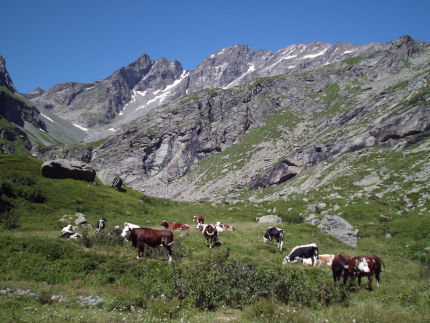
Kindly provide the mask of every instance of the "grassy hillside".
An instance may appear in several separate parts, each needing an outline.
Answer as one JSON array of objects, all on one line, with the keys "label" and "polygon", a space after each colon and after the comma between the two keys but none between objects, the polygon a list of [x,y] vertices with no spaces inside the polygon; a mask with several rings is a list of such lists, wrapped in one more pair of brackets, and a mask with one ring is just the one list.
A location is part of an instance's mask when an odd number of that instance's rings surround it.
[{"label": "grassy hillside", "polygon": [[[333,193],[321,189],[321,195],[309,194],[297,196],[288,201],[228,205],[204,203],[182,203],[145,196],[128,188],[124,193],[97,183],[48,179],[40,176],[41,161],[30,157],[3,155],[0,159],[1,194],[0,243],[0,320],[4,322],[27,321],[71,321],[94,322],[139,321],[152,322],[164,320],[194,322],[209,321],[274,322],[331,322],[355,319],[359,322],[426,321],[430,319],[430,285],[426,250],[418,246],[427,245],[428,214],[421,211],[425,206],[402,216],[395,213],[398,207],[395,197],[389,194],[377,199],[358,198],[351,203],[341,199],[323,199]],[[330,269],[325,267],[312,268],[299,265],[282,266],[282,259],[295,245],[316,242],[321,253],[378,254],[387,266],[381,276],[381,287],[373,290],[333,287]],[[235,224],[237,231],[221,233],[222,246],[213,250],[208,249],[200,232],[193,228],[185,235],[175,232],[174,261],[170,266],[163,249],[147,250],[145,259],[136,260],[136,252],[129,243],[106,235],[113,227],[126,221],[154,228],[162,228],[159,224],[163,219],[191,224],[194,215],[203,215],[209,224],[218,221]],[[305,214],[307,204],[325,201],[329,210],[333,210],[332,205],[338,204],[344,216],[358,227],[361,233],[358,248],[351,248],[331,237],[322,234],[317,228],[303,222],[299,214]],[[84,237],[78,241],[67,241],[57,237],[64,224],[59,221],[62,215],[84,213],[93,226],[99,218],[107,218],[107,231],[96,236],[93,230],[77,229]],[[265,245],[260,239],[268,225],[256,224],[255,217],[266,214],[275,207],[285,222],[280,226],[286,231],[285,250],[279,251],[275,245]],[[348,188],[345,181],[337,183],[339,196]],[[385,238],[385,231],[391,232],[392,239]],[[414,195],[407,193],[408,198],[414,202]]]}]

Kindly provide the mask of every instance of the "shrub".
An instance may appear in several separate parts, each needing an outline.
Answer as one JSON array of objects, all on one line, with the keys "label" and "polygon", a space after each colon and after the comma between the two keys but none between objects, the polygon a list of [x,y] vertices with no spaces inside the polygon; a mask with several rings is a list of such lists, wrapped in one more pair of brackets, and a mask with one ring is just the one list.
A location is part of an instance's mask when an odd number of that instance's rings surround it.
[{"label": "shrub", "polygon": [[0,178],[0,195],[4,195],[10,198],[16,198],[20,197],[34,203],[41,203],[45,202],[46,198],[42,192],[41,186],[36,184],[36,180],[30,176],[18,173],[11,173],[8,178]]},{"label": "shrub", "polygon": [[124,239],[120,237],[120,235],[113,229],[111,230],[104,230],[96,234],[89,236],[88,230],[84,230],[81,241],[83,245],[87,247],[100,246],[124,246]]},{"label": "shrub", "polygon": [[284,222],[291,224],[299,224],[304,222],[304,219],[302,215],[298,213],[291,213],[289,214],[279,214],[279,215],[283,221]]},{"label": "shrub", "polygon": [[250,321],[260,320],[269,322],[273,322],[273,321],[279,312],[280,305],[277,301],[270,298],[261,298],[250,304],[244,313],[244,318]]},{"label": "shrub", "polygon": [[1,227],[7,230],[13,230],[19,227],[18,221],[19,217],[11,208],[0,213],[0,223]]}]

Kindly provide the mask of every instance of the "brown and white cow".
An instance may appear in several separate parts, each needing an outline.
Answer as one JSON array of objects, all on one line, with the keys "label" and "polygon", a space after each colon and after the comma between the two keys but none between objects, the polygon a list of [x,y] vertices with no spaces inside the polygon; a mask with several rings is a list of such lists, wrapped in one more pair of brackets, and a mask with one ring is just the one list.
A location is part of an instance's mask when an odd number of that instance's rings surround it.
[{"label": "brown and white cow", "polygon": [[223,223],[222,223],[218,221],[217,223],[216,221],[216,225],[217,229],[218,227],[224,230],[226,230],[235,231],[235,227],[229,224]]},{"label": "brown and white cow", "polygon": [[198,225],[199,223],[204,224],[204,220],[203,216],[194,216],[193,219],[193,221],[197,223]]},{"label": "brown and white cow", "polygon": [[346,277],[348,269],[348,262],[350,259],[349,255],[343,254],[339,254],[334,257],[334,258],[331,265],[334,283],[342,278],[343,280],[344,278],[344,284],[346,281]]},{"label": "brown and white cow", "polygon": [[221,245],[221,243],[218,239],[218,232],[215,225],[209,224],[205,224],[199,223],[196,228],[200,230],[204,236],[206,240],[206,246],[210,248],[214,247],[218,245]]},{"label": "brown and white cow", "polygon": [[[325,265],[330,266],[332,265],[332,262],[335,256],[336,255],[326,254],[320,254],[322,255],[318,255],[317,266]],[[312,266],[312,259],[310,258],[304,258],[303,260],[303,264],[307,265]]]},{"label": "brown and white cow", "polygon": [[348,265],[347,278],[353,281],[358,276],[358,285],[361,286],[361,277],[368,277],[368,288],[372,290],[372,276],[375,275],[377,281],[377,285],[379,288],[380,278],[380,273],[382,272],[382,268],[381,264],[385,266],[381,259],[375,255],[370,256],[357,256],[352,258],[348,261]]},{"label": "brown and white cow", "polygon": [[130,229],[139,228],[141,227],[138,225],[127,222],[124,223],[124,228],[127,227]]},{"label": "brown and white cow", "polygon": [[176,222],[172,222],[164,220],[161,222],[161,226],[164,226],[166,229],[171,230],[187,230],[191,227],[189,225],[181,223]]},{"label": "brown and white cow", "polygon": [[132,241],[133,246],[138,249],[137,259],[144,255],[144,245],[146,244],[151,247],[164,247],[168,253],[169,257],[169,264],[172,260],[172,253],[171,246],[173,242],[174,236],[171,230],[159,230],[147,228],[136,228],[132,229],[128,226],[124,226],[123,232],[121,233],[121,237]]}]

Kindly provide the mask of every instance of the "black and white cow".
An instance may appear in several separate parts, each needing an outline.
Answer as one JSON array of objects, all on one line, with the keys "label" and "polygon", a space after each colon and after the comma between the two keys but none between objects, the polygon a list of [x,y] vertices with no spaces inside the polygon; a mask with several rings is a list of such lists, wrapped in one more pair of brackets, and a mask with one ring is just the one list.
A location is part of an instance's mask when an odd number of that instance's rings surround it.
[{"label": "black and white cow", "polygon": [[74,232],[63,232],[58,236],[65,239],[80,239],[81,237],[82,236],[78,233]]},{"label": "black and white cow", "polygon": [[284,231],[281,229],[274,227],[269,227],[266,231],[265,235],[262,238],[265,244],[268,240],[271,244],[273,239],[276,239],[277,243],[277,247],[282,251],[284,238]]},{"label": "black and white cow", "polygon": [[288,256],[284,257],[283,264],[286,264],[296,262],[297,262],[300,258],[303,263],[303,259],[311,258],[312,260],[312,266],[316,265],[318,262],[318,248],[316,244],[312,242],[312,244],[297,246],[292,249]]},{"label": "black and white cow", "polygon": [[70,224],[63,228],[62,229],[61,234],[59,234],[59,237],[67,239],[77,239],[81,238],[81,236],[80,234],[75,232],[76,227],[75,227]]},{"label": "black and white cow", "polygon": [[106,226],[106,220],[104,219],[100,219],[99,221],[98,219],[96,226],[96,230],[95,232],[97,233],[103,230]]}]

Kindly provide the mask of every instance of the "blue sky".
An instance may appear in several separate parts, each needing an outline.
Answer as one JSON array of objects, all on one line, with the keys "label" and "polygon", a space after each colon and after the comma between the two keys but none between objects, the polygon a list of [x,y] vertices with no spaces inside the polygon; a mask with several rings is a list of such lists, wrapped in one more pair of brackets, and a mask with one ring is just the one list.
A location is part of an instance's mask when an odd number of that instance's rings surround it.
[{"label": "blue sky", "polygon": [[79,82],[90,82],[106,78],[116,70],[136,60],[141,55],[147,52],[154,60],[162,57],[178,60],[185,69],[192,69],[213,53],[223,48],[237,44],[245,44],[254,49],[266,49],[275,51],[292,44],[319,41],[330,43],[349,42],[356,44],[367,44],[373,42],[386,43],[408,33],[416,40],[430,41],[430,0],[388,1],[371,0],[317,1],[270,0],[264,1],[245,0],[181,1],[82,0],[41,0],[37,1],[3,0],[0,7],[1,16],[0,23],[2,34],[0,45],[0,55],[6,58],[6,66],[18,91],[24,93],[30,92],[37,87],[48,89],[58,83],[70,81]]}]

